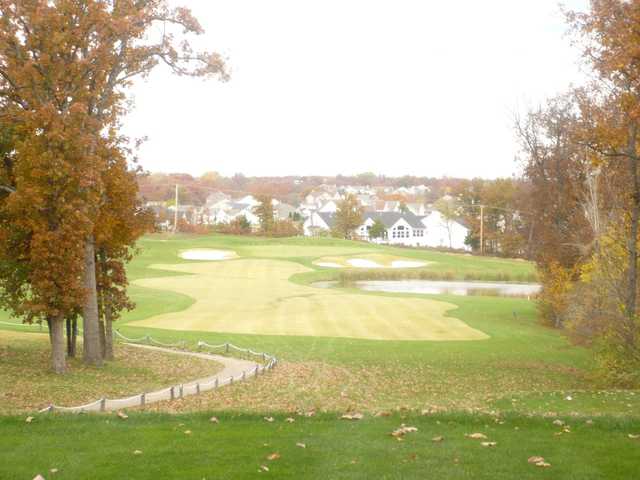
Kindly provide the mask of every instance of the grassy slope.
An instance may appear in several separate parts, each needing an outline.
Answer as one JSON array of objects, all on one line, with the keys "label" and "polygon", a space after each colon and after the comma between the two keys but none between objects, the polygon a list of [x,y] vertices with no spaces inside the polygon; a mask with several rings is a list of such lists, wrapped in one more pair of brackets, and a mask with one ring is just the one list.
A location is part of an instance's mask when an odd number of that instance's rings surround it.
[{"label": "grassy slope", "polygon": [[[525,300],[478,297],[437,297],[458,306],[451,314],[492,337],[484,342],[398,342],[319,337],[292,337],[167,331],[132,327],[125,322],[165,312],[185,310],[193,300],[182,295],[133,287],[139,307],[119,325],[130,334],[149,332],[159,339],[226,340],[276,353],[284,363],[268,376],[184,404],[190,408],[223,410],[220,426],[209,424],[207,414],[178,415],[134,414],[126,423],[103,417],[39,417],[32,425],[15,418],[0,418],[0,478],[25,478],[58,467],[56,478],[238,478],[254,478],[263,463],[278,478],[425,478],[425,474],[438,478],[568,478],[573,479],[634,478],[640,443],[626,436],[639,431],[640,394],[636,392],[597,392],[586,375],[591,363],[588,351],[572,347],[556,332],[536,325],[534,304]],[[309,267],[316,256],[379,252],[433,262],[429,268],[455,273],[460,279],[469,274],[531,276],[531,264],[495,259],[482,259],[431,252],[382,248],[333,240],[288,239],[284,241],[225,237],[180,237],[167,241],[158,237],[142,241],[143,252],[129,269],[133,279],[167,275],[147,268],[150,264],[171,263],[181,248],[203,247],[235,249],[240,255],[286,259]],[[387,418],[370,418],[354,423],[338,420],[336,413],[353,407],[371,411],[401,405],[418,408],[431,404],[522,412],[523,416],[508,413],[505,424],[495,423],[494,418],[461,413],[422,417],[410,412]],[[331,409],[335,412],[296,420],[294,424],[283,423],[284,413],[271,424],[261,419],[268,412],[284,412],[307,407]],[[528,417],[530,412],[549,413],[553,411],[566,414],[572,433],[560,435],[549,419]],[[403,422],[421,429],[401,443],[386,435]],[[481,430],[499,445],[493,449],[483,448],[463,434]],[[336,276],[334,271],[320,270],[292,278],[298,284]],[[526,459],[533,455],[542,455],[554,466],[544,470],[528,465]],[[617,418],[598,418],[589,427],[575,412],[588,414],[611,413]],[[265,459],[272,451],[283,457],[272,462]],[[434,435],[445,435],[443,443],[430,442]],[[305,450],[295,446],[296,441],[308,444]],[[135,448],[144,452],[134,457]]]},{"label": "grassy slope", "polygon": [[[0,453],[0,478],[7,480],[33,478],[38,473],[61,480],[83,478],[102,479],[125,478],[139,479],[230,478],[236,479],[268,477],[278,478],[385,479],[423,478],[455,479],[568,479],[583,480],[636,478],[640,440],[630,440],[627,435],[640,429],[640,422],[597,418],[591,426],[582,418],[567,418],[572,433],[554,435],[562,429],[553,425],[551,419],[508,416],[499,420],[492,417],[455,414],[430,416],[402,415],[348,422],[329,414],[308,418],[298,417],[294,423],[288,423],[279,415],[272,424],[256,416],[223,414],[218,425],[208,421],[209,414],[179,415],[134,415],[125,421],[105,416],[37,418],[31,425],[18,418],[0,418]],[[408,434],[401,443],[388,434],[403,423],[418,428],[418,432]],[[498,444],[494,447],[482,447],[479,441],[464,437],[471,432],[482,432]],[[535,455],[543,456],[552,466],[544,470],[526,461]],[[434,436],[444,436],[443,442],[432,442]],[[47,475],[51,468],[59,469],[55,476]],[[280,454],[280,459],[267,460],[274,453]],[[262,464],[270,470],[259,473]],[[296,443],[304,443],[306,448],[297,447]]]}]

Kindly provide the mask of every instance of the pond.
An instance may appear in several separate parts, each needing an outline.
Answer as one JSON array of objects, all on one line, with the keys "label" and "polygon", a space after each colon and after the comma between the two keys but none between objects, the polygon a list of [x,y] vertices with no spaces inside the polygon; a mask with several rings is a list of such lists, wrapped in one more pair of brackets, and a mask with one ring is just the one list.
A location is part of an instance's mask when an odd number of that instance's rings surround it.
[{"label": "pond", "polygon": [[[510,283],[494,282],[465,281],[397,280],[391,281],[355,281],[356,288],[367,291],[375,291],[395,293],[430,294],[446,294],[467,296],[476,295],[510,297],[530,297],[539,293],[541,288],[539,284]],[[325,282],[315,282],[312,286],[323,288],[330,288],[338,286],[338,281],[327,281]]]}]

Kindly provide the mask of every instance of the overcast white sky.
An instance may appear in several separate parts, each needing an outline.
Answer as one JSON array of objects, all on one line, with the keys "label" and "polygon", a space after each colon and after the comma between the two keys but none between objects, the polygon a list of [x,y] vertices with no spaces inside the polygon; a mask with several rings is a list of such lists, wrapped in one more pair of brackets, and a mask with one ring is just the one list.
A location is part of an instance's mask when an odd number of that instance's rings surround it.
[{"label": "overcast white sky", "polygon": [[[135,137],[150,137],[139,153],[145,170],[198,174],[213,170],[229,175],[240,171],[246,175],[323,175],[350,174],[368,171],[393,176],[406,175],[485,177],[509,176],[518,169],[513,159],[518,150],[512,127],[514,112],[533,106],[580,80],[577,51],[571,47],[557,0],[186,0],[171,2],[190,7],[208,32],[196,43],[227,56],[233,79],[227,83],[173,77],[162,68],[134,88],[135,110],[126,120],[126,132]],[[584,10],[587,0],[565,0],[567,6]]]}]

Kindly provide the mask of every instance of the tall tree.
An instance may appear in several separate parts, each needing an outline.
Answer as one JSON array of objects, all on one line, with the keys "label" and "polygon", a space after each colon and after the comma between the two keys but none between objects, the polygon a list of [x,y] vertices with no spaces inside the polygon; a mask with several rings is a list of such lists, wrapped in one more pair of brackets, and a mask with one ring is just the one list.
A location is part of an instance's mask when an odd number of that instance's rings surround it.
[{"label": "tall tree", "polygon": [[637,340],[638,290],[638,243],[640,231],[640,161],[639,148],[640,122],[640,1],[592,0],[590,12],[584,13],[571,12],[568,18],[584,43],[583,56],[590,62],[598,76],[598,83],[590,94],[582,97],[581,108],[584,121],[578,135],[582,144],[586,145],[598,155],[591,158],[599,167],[604,166],[617,172],[620,199],[615,212],[623,219],[626,232],[625,246],[627,259],[626,274],[626,286],[623,300],[626,325],[622,330],[627,347],[634,347]]},{"label": "tall tree", "polygon": [[[109,161],[98,151],[116,135],[119,118],[125,110],[126,90],[136,76],[146,75],[161,62],[178,75],[227,77],[222,60],[218,54],[195,53],[183,38],[183,34],[200,34],[203,30],[187,8],[170,8],[165,0],[0,0],[0,95],[8,121],[18,128],[21,140],[16,143],[15,160],[11,167],[17,186],[4,201],[7,235],[13,240],[4,253],[10,258],[18,258],[23,263],[9,277],[15,294],[28,298],[16,312],[30,318],[43,317],[51,324],[55,371],[64,371],[64,342],[59,340],[64,317],[80,305],[84,321],[84,358],[87,363],[100,365],[102,361],[99,333],[95,227],[105,189],[103,174]],[[21,277],[26,282],[22,288],[16,283]]]},{"label": "tall tree", "polygon": [[349,194],[343,199],[338,202],[334,228],[333,229],[335,234],[343,238],[349,239],[353,238],[354,231],[362,224],[363,220],[364,209],[356,196],[352,194]]},{"label": "tall tree", "polygon": [[273,204],[273,198],[268,195],[259,195],[257,199],[259,203],[254,209],[254,213],[258,216],[262,233],[265,234],[271,233],[274,227],[275,215]]}]

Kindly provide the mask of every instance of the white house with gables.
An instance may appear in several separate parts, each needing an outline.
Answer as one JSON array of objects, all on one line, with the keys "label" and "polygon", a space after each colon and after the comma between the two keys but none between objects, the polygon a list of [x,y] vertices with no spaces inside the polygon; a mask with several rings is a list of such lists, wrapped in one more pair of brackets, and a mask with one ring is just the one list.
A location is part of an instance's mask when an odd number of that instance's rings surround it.
[{"label": "white house with gables", "polygon": [[[366,212],[363,217],[364,221],[355,231],[356,235],[361,239],[375,243],[418,247],[451,248],[461,250],[471,250],[465,243],[469,230],[457,221],[445,219],[438,211],[433,211],[425,216],[418,216],[410,212]],[[331,230],[335,222],[335,212],[314,212],[304,221],[303,230],[305,236],[315,236]],[[370,230],[377,220],[385,226],[385,232],[381,238],[373,238],[370,234]]]}]

